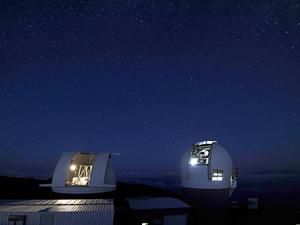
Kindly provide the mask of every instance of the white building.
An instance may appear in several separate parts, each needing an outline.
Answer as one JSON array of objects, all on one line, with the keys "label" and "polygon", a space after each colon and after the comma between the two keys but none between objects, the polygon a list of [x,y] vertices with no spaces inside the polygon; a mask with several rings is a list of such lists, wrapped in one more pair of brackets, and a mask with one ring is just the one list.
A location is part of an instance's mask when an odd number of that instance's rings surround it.
[{"label": "white building", "polygon": [[131,210],[132,220],[130,224],[135,225],[149,225],[153,224],[168,225],[186,225],[190,224],[191,220],[191,207],[179,199],[167,197],[141,197],[137,198],[127,198],[128,203]]},{"label": "white building", "polygon": [[187,150],[182,157],[180,164],[181,185],[185,196],[192,205],[203,208],[216,207],[226,207],[229,202],[229,197],[236,186],[236,175],[237,177],[236,169],[234,169],[231,157],[225,149],[215,141],[204,141],[202,142],[198,142],[193,145],[191,149]]},{"label": "white building", "polygon": [[220,145],[215,141],[202,141],[194,144],[191,149],[187,150],[184,154],[181,160],[180,168],[181,182],[182,187],[190,188],[211,189],[228,189],[233,185],[233,179],[235,178],[232,159],[228,152]]},{"label": "white building", "polygon": [[69,200],[64,199],[60,200],[35,200],[12,202],[4,203],[0,205],[0,224],[35,225],[87,225],[85,224],[94,225],[113,225],[114,213],[114,204],[112,199],[77,199]]},{"label": "white building", "polygon": [[64,152],[56,166],[51,185],[53,192],[59,193],[70,194],[90,194],[107,192],[114,191],[116,187],[116,183],[115,174],[111,165],[111,158],[112,154],[108,152],[96,153],[68,152]]}]

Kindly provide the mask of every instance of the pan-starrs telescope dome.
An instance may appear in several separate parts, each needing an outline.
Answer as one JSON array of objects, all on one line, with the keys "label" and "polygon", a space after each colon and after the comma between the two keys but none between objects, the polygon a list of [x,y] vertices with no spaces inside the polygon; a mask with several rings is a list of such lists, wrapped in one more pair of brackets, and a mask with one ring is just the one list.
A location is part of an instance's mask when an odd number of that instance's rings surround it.
[{"label": "pan-starrs telescope dome", "polygon": [[236,171],[233,167],[232,159],[227,151],[220,145],[215,141],[204,141],[195,143],[191,148],[185,152],[181,160],[180,167],[181,183],[182,187],[188,188],[205,189],[234,189],[236,185]]},{"label": "pan-starrs telescope dome", "polygon": [[194,145],[183,154],[180,164],[181,190],[184,198],[196,211],[195,219],[198,223],[202,223],[202,221],[210,221],[210,224],[222,224],[226,218],[227,211],[230,205],[230,196],[236,186],[237,171],[234,169],[232,160],[228,152],[220,145],[215,141],[203,141],[192,144]]},{"label": "pan-starrs telescope dome", "polygon": [[71,152],[65,152],[62,156],[57,164],[53,177],[51,185],[53,192],[59,193],[70,194],[90,194],[108,192],[115,190],[116,185],[115,178],[115,174],[112,168],[110,161],[112,154],[107,152],[101,153],[93,153]]}]

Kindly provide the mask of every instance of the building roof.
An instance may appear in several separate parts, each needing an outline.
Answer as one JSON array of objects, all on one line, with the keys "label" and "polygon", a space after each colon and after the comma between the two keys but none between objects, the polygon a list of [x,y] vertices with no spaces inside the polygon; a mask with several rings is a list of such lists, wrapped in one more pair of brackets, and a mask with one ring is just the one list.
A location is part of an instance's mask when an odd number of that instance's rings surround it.
[{"label": "building roof", "polygon": [[132,210],[142,210],[161,209],[166,209],[185,208],[190,208],[190,206],[180,200],[175,198],[165,197],[145,197],[141,198],[129,198],[127,199]]},{"label": "building roof", "polygon": [[101,212],[113,212],[114,210],[113,199],[61,199],[59,200],[37,200],[15,201],[7,202],[0,205],[0,212],[96,212],[94,211]]},{"label": "building roof", "polygon": [[50,207],[48,206],[28,206],[16,205],[10,206],[4,205],[6,206],[0,206],[0,212],[25,212],[23,213],[28,212],[39,212],[44,210]]}]

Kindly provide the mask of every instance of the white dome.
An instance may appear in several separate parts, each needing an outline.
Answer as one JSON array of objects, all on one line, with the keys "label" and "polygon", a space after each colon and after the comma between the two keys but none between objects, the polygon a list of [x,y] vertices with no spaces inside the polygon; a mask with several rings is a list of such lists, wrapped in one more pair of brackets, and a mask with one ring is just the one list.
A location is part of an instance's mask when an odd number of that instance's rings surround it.
[{"label": "white dome", "polygon": [[111,153],[106,152],[102,153],[93,153],[71,152],[65,152],[60,159],[56,166],[51,185],[53,192],[59,193],[72,194],[88,194],[108,192],[115,190],[116,185],[115,178],[115,174],[110,163]]},{"label": "white dome", "polygon": [[232,179],[233,169],[233,165],[232,160],[228,152],[220,145],[215,141],[202,141],[194,144],[191,149],[187,150],[182,157],[180,165],[180,169],[181,183],[182,187],[188,188],[209,189],[225,189],[230,188]]}]

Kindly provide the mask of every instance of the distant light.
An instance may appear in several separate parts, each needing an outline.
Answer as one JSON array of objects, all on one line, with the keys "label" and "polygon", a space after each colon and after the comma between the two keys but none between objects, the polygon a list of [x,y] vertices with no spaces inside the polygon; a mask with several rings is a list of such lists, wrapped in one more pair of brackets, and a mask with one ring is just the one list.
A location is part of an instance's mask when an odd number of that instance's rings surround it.
[{"label": "distant light", "polygon": [[194,165],[198,164],[198,158],[191,158],[190,161],[190,165]]},{"label": "distant light", "polygon": [[71,164],[69,168],[71,171],[75,171],[77,167],[75,164]]},{"label": "distant light", "polygon": [[142,225],[149,225],[149,223],[142,223]]}]

